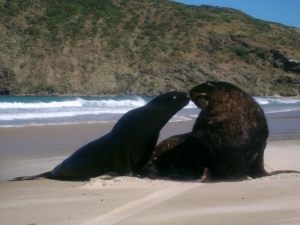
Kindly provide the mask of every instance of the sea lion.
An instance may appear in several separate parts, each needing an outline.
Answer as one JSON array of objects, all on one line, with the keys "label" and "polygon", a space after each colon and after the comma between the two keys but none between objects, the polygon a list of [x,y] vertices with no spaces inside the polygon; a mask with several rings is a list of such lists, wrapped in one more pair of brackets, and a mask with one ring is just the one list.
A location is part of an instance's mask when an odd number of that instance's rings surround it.
[{"label": "sea lion", "polygon": [[[237,179],[247,174],[250,170],[253,171],[253,176],[257,176],[266,174],[263,163],[264,150],[266,146],[269,133],[267,122],[263,110],[253,98],[241,89],[229,83],[223,82],[207,82],[191,89],[192,100],[201,111],[196,121],[192,131],[194,136],[201,145],[202,150],[208,160],[206,167],[210,170],[212,178]],[[257,167],[258,164],[263,167]]]},{"label": "sea lion", "polygon": [[164,140],[157,145],[150,158],[147,164],[145,165],[151,164],[151,162],[157,160],[158,157],[168,151],[172,149],[176,146],[180,144],[186,140],[192,133],[190,132],[182,134],[172,136]]},{"label": "sea lion", "polygon": [[120,175],[131,175],[134,171],[142,169],[149,159],[154,149],[159,136],[159,133],[163,126],[170,120],[173,115],[189,103],[190,99],[188,93],[174,91],[159,95],[153,99],[144,106],[132,110],[123,115],[114,126],[111,132],[87,144],[80,148],[51,171],[41,174],[33,176],[15,178],[14,180],[29,180],[42,178],[57,179],[80,180],[98,176],[108,172],[116,172]]},{"label": "sea lion", "polygon": [[153,155],[148,162],[145,167],[140,173],[141,176],[146,176],[150,178],[154,179],[162,177],[166,177],[170,179],[181,180],[195,180],[199,179],[203,176],[205,168],[207,167],[205,155],[203,153],[199,148],[197,140],[191,132],[182,135],[176,135],[162,141],[155,150]]},{"label": "sea lion", "polygon": [[[146,169],[149,177],[166,177],[180,179],[195,179],[204,182],[214,179],[236,180],[248,176],[255,178],[285,172],[299,172],[297,171],[276,171],[269,174],[264,168],[264,163],[263,156],[269,134],[267,122],[263,111],[251,96],[239,88],[231,84],[224,82],[210,82],[206,82],[191,89],[190,92],[191,99],[201,111],[192,129],[191,135],[184,134],[183,138],[177,138],[179,144],[172,148],[168,148],[168,139],[163,142],[164,146],[159,147],[164,148],[165,153],[149,164]],[[171,142],[175,142],[171,137]]]}]

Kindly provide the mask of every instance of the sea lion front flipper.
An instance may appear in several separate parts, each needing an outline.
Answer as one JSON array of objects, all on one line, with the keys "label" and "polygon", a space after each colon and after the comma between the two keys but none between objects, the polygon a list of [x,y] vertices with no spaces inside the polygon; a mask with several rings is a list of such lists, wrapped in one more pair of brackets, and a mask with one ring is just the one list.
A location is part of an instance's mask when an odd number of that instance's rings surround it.
[{"label": "sea lion front flipper", "polygon": [[268,174],[270,173],[266,171],[264,167],[264,158],[263,151],[261,151],[256,157],[252,165],[247,173],[247,177],[248,176],[252,178],[257,178],[270,175]]},{"label": "sea lion front flipper", "polygon": [[211,178],[211,174],[209,168],[206,167],[204,170],[202,175],[201,178],[197,179],[196,182],[208,183],[209,182]]}]

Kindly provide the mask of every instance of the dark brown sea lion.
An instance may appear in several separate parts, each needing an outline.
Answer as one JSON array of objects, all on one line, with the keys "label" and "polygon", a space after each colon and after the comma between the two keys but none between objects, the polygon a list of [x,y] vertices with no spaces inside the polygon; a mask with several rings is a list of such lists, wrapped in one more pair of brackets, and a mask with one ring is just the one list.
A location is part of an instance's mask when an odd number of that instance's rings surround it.
[{"label": "dark brown sea lion", "polygon": [[143,168],[149,159],[154,149],[159,136],[159,133],[162,128],[171,118],[174,114],[188,104],[190,99],[188,93],[175,91],[173,92],[165,93],[153,99],[144,106],[130,111],[123,115],[115,125],[111,132],[87,144],[76,151],[51,171],[35,176],[19,177],[13,180],[29,180],[42,178],[57,179],[63,179],[80,180],[98,176],[108,172],[116,172],[120,175],[130,175],[134,172]]},{"label": "dark brown sea lion", "polygon": [[192,131],[195,138],[196,137],[207,157],[209,159],[206,167],[210,170],[212,178],[218,178],[235,179],[245,175],[250,172],[254,176],[266,175],[263,162],[264,150],[266,146],[269,133],[266,119],[263,111],[251,96],[239,88],[231,84],[223,82],[207,82],[190,90],[192,96],[192,100],[201,111],[199,116],[196,121]]},{"label": "dark brown sea lion", "polygon": [[147,176],[151,178],[167,177],[168,178],[178,180],[192,180],[199,179],[204,175],[204,171],[207,166],[206,158],[202,151],[199,148],[197,140],[192,133],[188,133],[181,136],[179,135],[173,136],[165,140],[158,145],[158,149],[155,149],[154,153],[144,169],[140,174],[142,176]]},{"label": "dark brown sea lion", "polygon": [[191,135],[185,135],[177,139],[179,144],[169,149],[168,145],[169,141],[176,144],[176,139],[172,138],[164,141],[157,146],[164,149],[165,153],[160,156],[147,166],[148,176],[153,177],[166,177],[178,179],[197,179],[201,181],[207,181],[211,178],[216,179],[236,180],[245,176],[258,177],[275,174],[283,172],[298,172],[296,171],[276,171],[268,174],[264,168],[264,150],[266,146],[269,133],[266,119],[263,111],[252,97],[239,88],[231,84],[224,82],[206,82],[191,89],[190,92],[191,99],[201,111],[195,122]]}]

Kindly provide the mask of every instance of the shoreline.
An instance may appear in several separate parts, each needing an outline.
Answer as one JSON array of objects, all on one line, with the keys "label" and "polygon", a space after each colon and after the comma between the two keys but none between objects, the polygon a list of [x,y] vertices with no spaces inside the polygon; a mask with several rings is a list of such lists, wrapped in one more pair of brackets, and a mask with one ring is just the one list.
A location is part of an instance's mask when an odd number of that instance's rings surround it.
[{"label": "shoreline", "polygon": [[[149,97],[155,97],[158,95],[144,95],[133,93],[125,94],[127,93],[122,94],[108,95],[85,95],[79,94],[81,95],[71,94],[65,94],[55,93],[53,94],[44,95],[40,94],[23,94],[17,95],[19,94],[14,95],[0,95],[0,99],[2,96],[5,97],[128,97],[132,96]],[[290,96],[273,95],[271,96],[254,96],[250,95],[253,97],[270,98],[285,98],[289,99],[291,98],[300,99],[300,95]]]},{"label": "shoreline", "polygon": [[[84,123],[78,124],[56,125],[31,126],[19,127],[8,127],[4,128],[0,127],[0,156],[24,154],[27,155],[31,152],[38,154],[42,152],[46,153],[47,151],[53,154],[60,153],[69,153],[76,150],[85,144],[98,138],[110,132],[116,122],[110,122],[108,123]],[[183,133],[190,132],[194,123],[194,119],[187,121],[168,122],[162,129],[158,141],[159,142],[173,135]],[[14,137],[19,137],[16,141]],[[33,146],[36,150],[32,149]],[[23,148],[23,151],[19,150]]]},{"label": "shoreline", "polygon": [[[102,127],[106,127],[105,131],[110,132],[110,131],[116,123],[118,121],[105,121],[101,122],[82,122],[76,123],[54,124],[42,124],[32,125],[16,126],[12,126],[0,127],[0,135],[3,128],[3,132],[10,130],[29,129],[41,128],[50,129],[52,128],[57,129],[64,127],[74,127],[74,128],[82,126],[85,130],[87,127],[91,128],[95,128],[95,126]],[[293,124],[300,125],[300,116],[298,117],[284,118],[280,118],[272,117],[272,114],[268,115],[266,113],[266,116],[269,128],[269,132],[270,134],[268,140],[285,140],[300,139],[300,130],[296,133],[291,133],[286,135],[280,134],[275,136],[275,130],[281,130],[277,127],[283,123],[287,123],[287,121],[292,121]],[[180,124],[185,123],[192,127],[197,117],[191,116],[186,116],[190,120],[174,121],[170,121],[164,126],[171,126],[168,124]],[[100,132],[101,136],[104,135],[103,132]],[[175,132],[173,135],[181,133]],[[284,112],[277,115],[283,114],[284,116],[285,112]],[[1,140],[1,134],[0,136],[0,142]],[[161,129],[164,130],[164,128]],[[187,129],[182,129],[185,130]]]},{"label": "shoreline", "polygon": [[[82,99],[75,98],[73,99],[54,99],[55,97],[48,100],[42,99],[36,99],[33,101],[25,97],[24,101],[16,99],[6,100],[2,101],[8,104],[3,104],[0,117],[1,123],[0,128],[38,126],[79,124],[108,123],[117,121],[125,112],[134,108],[142,105],[150,99],[108,99]],[[258,98],[256,100],[261,106],[265,112],[267,119],[279,119],[282,121],[285,117],[290,123],[292,118],[300,118],[300,101],[294,98],[291,100],[287,100],[291,98],[274,98],[275,100],[268,98]],[[200,110],[195,105],[190,102],[188,106],[179,111],[172,120],[173,123],[179,120],[183,121],[193,119],[198,116]],[[297,135],[300,136],[300,131],[296,131]],[[294,125],[293,130],[297,130]]]}]

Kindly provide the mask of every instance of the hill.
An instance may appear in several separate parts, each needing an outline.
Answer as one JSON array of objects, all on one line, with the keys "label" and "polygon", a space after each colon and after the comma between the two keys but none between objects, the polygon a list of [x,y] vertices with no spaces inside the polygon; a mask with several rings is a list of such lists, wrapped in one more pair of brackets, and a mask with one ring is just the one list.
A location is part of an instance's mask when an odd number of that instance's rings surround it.
[{"label": "hill", "polygon": [[146,96],[151,96],[171,90],[188,90],[192,87],[207,80],[222,80],[236,84],[252,95],[269,96],[277,95],[286,96],[295,96],[300,94],[300,29],[255,19],[238,10],[208,6],[190,6],[165,0],[47,0],[0,0],[0,94],[22,95],[27,94],[96,95],[140,94]]}]

